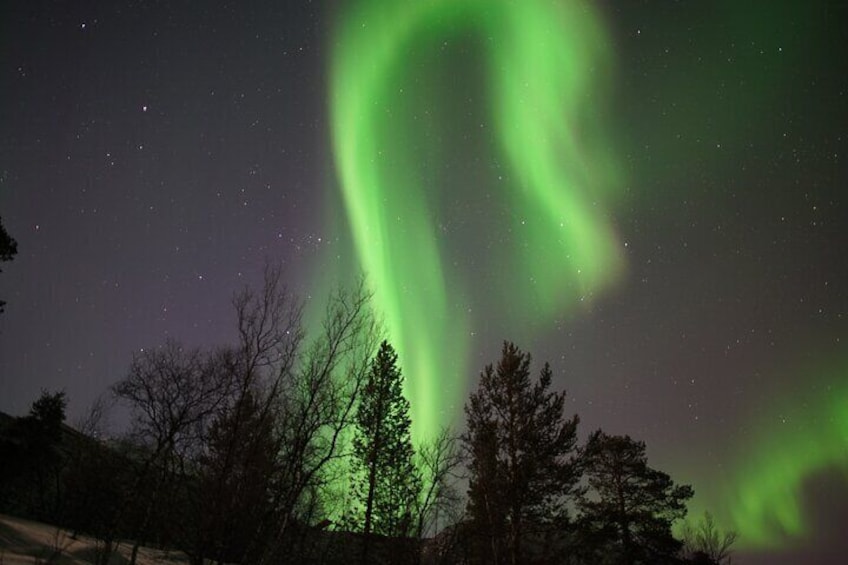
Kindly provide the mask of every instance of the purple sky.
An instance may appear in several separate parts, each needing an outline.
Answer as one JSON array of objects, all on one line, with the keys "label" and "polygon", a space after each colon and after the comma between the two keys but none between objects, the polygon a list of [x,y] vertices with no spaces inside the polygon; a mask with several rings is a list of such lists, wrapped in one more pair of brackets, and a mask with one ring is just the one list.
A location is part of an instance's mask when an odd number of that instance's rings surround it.
[{"label": "purple sky", "polygon": [[[257,284],[265,258],[283,263],[292,287],[307,298],[326,252],[350,255],[350,241],[327,229],[337,199],[327,111],[327,48],[334,3],[294,2],[116,2],[10,1],[0,11],[0,218],[20,247],[16,259],[1,266],[0,295],[8,304],[0,319],[0,411],[22,415],[42,388],[67,390],[71,422],[126,371],[133,351],[176,337],[190,344],[209,345],[226,341],[232,334],[231,294],[246,284]],[[848,75],[843,55],[848,17],[843,3],[758,1],[741,8],[729,1],[689,5],[667,2],[603,3],[617,59],[614,122],[627,175],[626,202],[616,213],[616,228],[628,247],[627,283],[580,316],[562,320],[521,347],[550,362],[583,422],[582,434],[597,427],[647,440],[651,461],[683,482],[721,476],[755,434],[769,420],[774,399],[789,398],[826,382],[796,369],[847,358],[848,284],[845,188],[848,184]],[[827,563],[848,552],[845,538],[824,533],[789,555],[742,559],[739,563]],[[832,497],[809,495],[809,521],[845,518],[846,492],[843,472]],[[522,339],[523,332],[479,327],[471,366],[494,361],[503,339]],[[474,243],[457,241],[459,254]]]}]

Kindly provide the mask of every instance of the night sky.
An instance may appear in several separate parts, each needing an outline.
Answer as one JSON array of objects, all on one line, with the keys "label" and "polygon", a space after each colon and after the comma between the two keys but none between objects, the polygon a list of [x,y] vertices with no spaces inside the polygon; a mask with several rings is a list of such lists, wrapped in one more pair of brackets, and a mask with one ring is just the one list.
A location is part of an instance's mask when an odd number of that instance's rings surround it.
[{"label": "night sky", "polygon": [[0,218],[20,249],[0,275],[0,295],[8,304],[0,319],[0,410],[22,415],[42,388],[67,391],[71,422],[126,371],[133,352],[173,337],[192,345],[213,345],[233,338],[232,292],[259,283],[264,262],[281,262],[290,285],[317,311],[334,284],[350,284],[364,270],[401,355],[419,433],[461,418],[464,397],[484,364],[495,361],[504,339],[513,340],[539,362],[550,361],[585,434],[598,427],[646,440],[651,464],[696,488],[691,513],[708,509],[741,532],[739,563],[837,563],[848,551],[848,256],[848,74],[843,52],[848,42],[848,7],[842,2],[515,2],[439,0],[416,12],[412,2],[115,2],[11,1],[0,7]]}]

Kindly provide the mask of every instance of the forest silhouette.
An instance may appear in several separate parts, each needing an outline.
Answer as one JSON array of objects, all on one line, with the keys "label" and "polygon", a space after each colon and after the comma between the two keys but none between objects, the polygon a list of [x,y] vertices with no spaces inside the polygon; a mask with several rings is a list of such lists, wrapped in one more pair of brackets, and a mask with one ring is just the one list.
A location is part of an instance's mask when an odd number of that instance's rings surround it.
[{"label": "forest silhouette", "polygon": [[[190,563],[525,564],[619,564],[730,563],[735,533],[721,531],[710,515],[674,534],[674,525],[683,521],[693,490],[648,464],[644,442],[595,430],[583,444],[578,441],[579,416],[565,414],[565,392],[552,389],[552,370],[546,363],[534,378],[530,354],[505,341],[500,359],[484,368],[466,403],[464,433],[445,428],[425,442],[413,443],[409,401],[403,395],[404,378],[397,355],[375,316],[365,281],[331,293],[318,328],[305,328],[302,303],[285,287],[280,267],[267,266],[262,289],[245,289],[233,295],[236,342],[208,349],[189,348],[174,340],[135,353],[125,376],[101,396],[84,419],[72,427],[65,423],[66,393],[43,391],[25,417],[0,417],[0,512],[41,521],[99,541],[92,562],[114,563],[118,546],[129,547],[128,562],[137,563],[143,546],[179,550]],[[117,406],[130,414],[130,426],[119,432],[108,429],[108,412]]]}]

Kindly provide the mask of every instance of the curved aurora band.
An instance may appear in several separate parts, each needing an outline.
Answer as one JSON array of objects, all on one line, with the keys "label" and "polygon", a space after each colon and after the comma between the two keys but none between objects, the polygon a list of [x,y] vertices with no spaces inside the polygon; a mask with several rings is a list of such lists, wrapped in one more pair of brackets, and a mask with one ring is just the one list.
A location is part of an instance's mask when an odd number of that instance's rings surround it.
[{"label": "curved aurora band", "polygon": [[483,72],[495,157],[506,164],[510,178],[495,196],[507,202],[514,214],[512,229],[522,236],[506,244],[495,274],[506,302],[515,312],[504,315],[523,325],[545,322],[595,295],[616,280],[622,266],[618,244],[604,205],[618,183],[617,164],[613,161],[598,109],[608,65],[608,40],[594,7],[587,2],[538,0],[375,0],[346,3],[333,38],[330,99],[334,152],[345,208],[360,266],[374,289],[375,308],[383,317],[404,369],[416,437],[424,439],[454,420],[464,397],[470,333],[473,326],[467,300],[470,291],[489,292],[471,274],[450,266],[439,240],[438,217],[443,190],[416,172],[439,166],[426,158],[444,149],[424,134],[426,119],[415,129],[408,115],[398,116],[398,109],[411,112],[399,84],[428,81],[415,54],[435,53],[446,41],[471,37],[479,42]]},{"label": "curved aurora band", "polygon": [[[499,280],[505,320],[520,327],[549,322],[616,283],[624,267],[608,211],[622,185],[602,118],[606,73],[610,67],[610,44],[600,18],[590,2],[563,0],[352,0],[343,4],[332,42],[330,97],[334,154],[346,213],[359,263],[374,288],[375,307],[383,317],[404,369],[416,438],[426,439],[455,418],[464,398],[472,318],[469,297],[492,291],[482,281]],[[435,53],[446,41],[474,37],[479,44],[494,158],[506,165],[509,181],[496,188],[513,213],[514,242],[498,243],[498,272],[486,278],[451,262],[439,236],[439,216],[447,200],[436,175],[420,174],[440,166],[439,155],[447,151],[427,136],[433,126],[421,102],[398,85],[428,84],[427,53]],[[807,536],[802,498],[806,480],[833,469],[848,474],[848,386],[839,385],[795,407],[773,406],[769,415],[789,414],[794,424],[776,433],[772,425],[754,434],[727,474],[719,480],[696,473],[697,504],[715,512],[724,526],[738,530],[742,548],[776,548]],[[841,364],[829,382],[844,383],[847,365]]]},{"label": "curved aurora band", "polygon": [[805,507],[805,495],[813,480],[836,474],[848,481],[848,361],[832,360],[817,367],[809,367],[803,370],[809,384],[806,391],[784,391],[773,404],[765,409],[766,419],[754,423],[750,438],[740,448],[729,473],[719,481],[705,481],[702,495],[696,485],[696,503],[716,512],[721,521],[740,532],[739,546],[743,548],[774,550],[814,541],[816,525],[811,524],[810,508]]}]

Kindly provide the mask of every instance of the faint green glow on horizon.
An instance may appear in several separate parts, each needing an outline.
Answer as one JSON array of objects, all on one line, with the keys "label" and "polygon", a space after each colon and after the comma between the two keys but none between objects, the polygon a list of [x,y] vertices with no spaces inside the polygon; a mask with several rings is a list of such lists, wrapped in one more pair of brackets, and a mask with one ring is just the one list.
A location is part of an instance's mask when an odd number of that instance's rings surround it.
[{"label": "faint green glow on horizon", "polygon": [[[525,325],[542,324],[579,306],[616,281],[623,267],[619,247],[605,206],[621,183],[602,119],[609,59],[609,40],[591,2],[535,0],[371,0],[345,4],[332,40],[330,99],[334,154],[346,212],[360,266],[374,288],[376,310],[384,317],[390,337],[399,354],[407,385],[416,437],[429,436],[442,425],[452,423],[463,401],[468,373],[466,363],[475,321],[469,313],[467,297],[488,291],[474,282],[475,274],[449,264],[438,236],[438,217],[444,204],[440,189],[415,172],[441,145],[425,137],[426,123],[417,129],[398,110],[410,111],[398,83],[426,83],[430,78],[416,74],[422,67],[416,53],[436,52],[444,41],[472,37],[480,42],[495,153],[508,166],[510,181],[497,196],[508,203],[521,237],[495,255],[502,267],[496,275],[524,316],[510,320]],[[439,162],[425,162],[423,168],[439,168]]]},{"label": "faint green glow on horizon", "polygon": [[812,482],[830,472],[841,472],[848,480],[848,362],[826,365],[823,370],[805,371],[808,390],[779,394],[780,402],[766,408],[767,416],[757,423],[748,438],[737,446],[742,450],[730,461],[729,472],[723,477],[707,477],[702,495],[696,482],[696,500],[689,518],[699,518],[696,506],[702,506],[716,514],[723,527],[735,529],[740,535],[738,548],[757,550],[777,550],[812,541],[815,532],[809,508],[805,508],[805,495]]}]

